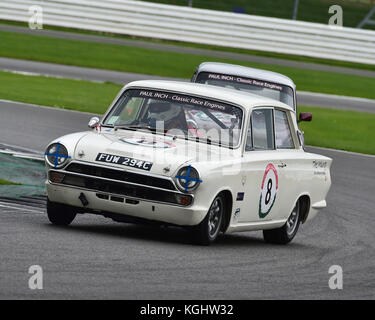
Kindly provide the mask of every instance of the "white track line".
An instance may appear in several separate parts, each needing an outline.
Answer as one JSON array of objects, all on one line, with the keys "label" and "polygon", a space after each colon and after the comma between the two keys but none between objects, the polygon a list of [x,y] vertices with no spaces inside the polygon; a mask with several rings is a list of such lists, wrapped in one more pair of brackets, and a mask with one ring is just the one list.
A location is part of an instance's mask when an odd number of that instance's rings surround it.
[{"label": "white track line", "polygon": [[301,91],[297,90],[297,94],[299,94],[314,97],[329,98],[333,98],[343,100],[348,100],[356,102],[366,102],[375,104],[375,100],[373,99],[364,98],[358,97],[349,96],[330,94],[318,93],[305,91]]},{"label": "white track line", "polygon": [[62,112],[77,113],[85,114],[94,115],[93,113],[86,112],[74,110],[67,109],[63,109],[58,107],[53,107],[49,106],[39,105],[28,103],[15,101],[3,99],[0,99],[0,102],[16,104],[20,105],[24,105],[32,107],[41,108],[45,108],[53,110]]},{"label": "white track line", "polygon": [[25,71],[14,70],[3,68],[5,69],[1,69],[1,71],[28,76],[39,76],[49,78],[64,79],[71,80],[84,81],[96,83],[101,83],[101,84],[105,83],[105,81],[97,80],[92,80],[81,78],[73,77],[75,78],[70,78],[62,76],[56,74],[40,73]]},{"label": "white track line", "polygon": [[0,202],[0,207],[11,209],[14,209],[18,211],[26,211],[34,213],[42,213],[43,211],[42,207],[40,211],[24,208],[25,207],[18,207],[13,205],[15,204],[10,204],[6,202]]},{"label": "white track line", "polygon": [[39,151],[32,149],[27,148],[14,145],[10,145],[6,143],[4,143],[0,141],[0,146],[3,146],[7,149],[0,149],[1,151],[5,151],[2,153],[7,153],[12,152],[15,150],[21,150],[16,152],[27,152],[32,153],[36,155],[42,155],[44,154],[40,151]]},{"label": "white track line", "polygon": [[366,154],[354,152],[342,150],[328,148],[322,147],[313,146],[307,145],[306,147],[319,149],[329,151],[341,153],[352,155],[358,156],[365,157],[375,158],[375,155]]}]

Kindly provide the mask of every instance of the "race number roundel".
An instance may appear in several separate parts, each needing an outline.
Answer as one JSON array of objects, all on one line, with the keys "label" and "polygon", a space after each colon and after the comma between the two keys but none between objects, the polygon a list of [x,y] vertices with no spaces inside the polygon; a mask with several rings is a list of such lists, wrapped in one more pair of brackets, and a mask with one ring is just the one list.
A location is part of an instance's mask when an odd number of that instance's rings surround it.
[{"label": "race number roundel", "polygon": [[278,188],[278,176],[276,168],[272,164],[268,164],[265,171],[263,178],[261,187],[261,191],[259,205],[259,217],[264,218],[268,215],[272,208],[276,199]]}]

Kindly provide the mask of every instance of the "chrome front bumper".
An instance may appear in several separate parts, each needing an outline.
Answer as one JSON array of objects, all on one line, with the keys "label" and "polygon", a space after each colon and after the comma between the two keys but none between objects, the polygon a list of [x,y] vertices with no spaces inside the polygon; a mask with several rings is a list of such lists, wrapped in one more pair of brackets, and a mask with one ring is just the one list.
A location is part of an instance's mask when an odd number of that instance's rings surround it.
[{"label": "chrome front bumper", "polygon": [[48,174],[48,181],[53,184],[62,185],[81,188],[87,190],[103,193],[103,197],[107,194],[120,197],[130,197],[136,200],[148,201],[186,207],[193,204],[194,195],[180,192],[176,187],[173,180],[168,177],[162,177],[149,174],[145,174],[101,165],[78,162],[73,162],[63,169],[49,169]]},{"label": "chrome front bumper", "polygon": [[[207,212],[207,208],[201,208],[195,205],[193,195],[178,191],[172,179],[167,177],[163,177],[130,171],[94,164],[78,162],[71,162],[65,169],[49,169],[46,185],[48,197],[50,201],[61,203],[76,207],[90,209],[89,211],[110,212],[180,225],[195,225],[201,222]],[[89,204],[83,203],[79,198],[82,192],[86,198]]]},{"label": "chrome front bumper", "polygon": [[[163,222],[183,226],[190,226],[199,224],[204,218],[207,212],[207,208],[203,208],[196,205],[185,207],[149,201],[139,200],[132,198],[124,197],[124,202],[119,202],[115,195],[108,194],[108,199],[98,198],[98,192],[77,187],[53,184],[47,181],[46,186],[47,194],[50,201],[64,204],[82,209],[82,211],[93,211],[99,214],[106,212],[121,214],[149,220]],[[82,192],[89,203],[85,207],[79,198]]]}]

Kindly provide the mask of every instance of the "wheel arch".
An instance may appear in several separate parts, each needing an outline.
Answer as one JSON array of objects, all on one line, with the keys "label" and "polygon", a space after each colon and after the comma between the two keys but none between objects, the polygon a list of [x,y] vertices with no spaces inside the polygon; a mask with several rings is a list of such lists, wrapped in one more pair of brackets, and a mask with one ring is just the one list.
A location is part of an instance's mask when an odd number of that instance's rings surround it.
[{"label": "wheel arch", "polygon": [[222,196],[224,200],[224,206],[225,204],[224,213],[224,217],[223,222],[221,227],[221,231],[224,232],[227,230],[230,224],[232,212],[233,204],[233,199],[232,192],[229,190],[222,190],[217,194]]},{"label": "wheel arch", "polygon": [[307,194],[303,194],[301,195],[300,195],[297,201],[300,201],[301,208],[300,209],[301,219],[300,219],[303,224],[307,219],[310,209],[311,205],[311,200],[309,195]]}]

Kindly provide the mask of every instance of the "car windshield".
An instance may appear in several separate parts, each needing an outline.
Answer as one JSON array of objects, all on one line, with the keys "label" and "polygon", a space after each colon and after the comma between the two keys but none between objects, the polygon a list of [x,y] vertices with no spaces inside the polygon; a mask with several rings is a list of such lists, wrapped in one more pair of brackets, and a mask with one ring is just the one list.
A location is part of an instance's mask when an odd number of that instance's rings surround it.
[{"label": "car windshield", "polygon": [[205,72],[200,72],[197,77],[195,82],[217,86],[225,87],[238,90],[247,92],[280,101],[290,106],[295,110],[294,103],[294,98],[293,89],[288,86],[283,85],[256,79],[247,78],[236,76],[213,73]]},{"label": "car windshield", "polygon": [[111,111],[103,121],[103,125],[132,130],[149,130],[156,133],[168,134],[187,139],[193,139],[201,142],[217,144],[230,147],[238,146],[240,141],[240,135],[242,124],[243,112],[241,108],[219,101],[177,93],[146,89],[131,89],[124,92],[115,104]]}]

